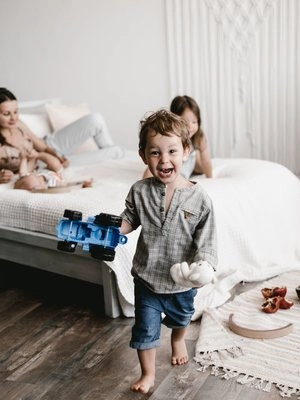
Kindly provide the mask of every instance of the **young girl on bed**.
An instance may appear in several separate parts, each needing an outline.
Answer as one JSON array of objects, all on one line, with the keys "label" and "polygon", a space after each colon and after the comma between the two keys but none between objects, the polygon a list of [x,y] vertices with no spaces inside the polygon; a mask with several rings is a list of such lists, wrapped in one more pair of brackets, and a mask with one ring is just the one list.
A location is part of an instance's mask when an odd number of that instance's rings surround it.
[{"label": "young girl on bed", "polygon": [[[190,137],[192,144],[190,155],[183,165],[182,173],[187,179],[193,174],[203,174],[208,178],[212,178],[212,165],[207,140],[205,135],[201,128],[201,118],[200,109],[196,101],[192,98],[186,95],[181,96],[176,96],[172,101],[170,107],[170,111],[177,115],[181,116],[186,120],[188,124]],[[149,170],[148,167],[144,173],[144,178],[152,175]]]},{"label": "young girl on bed", "polygon": [[[217,263],[216,234],[213,207],[210,199],[199,183],[191,182],[182,175],[182,165],[188,155],[190,143],[188,127],[185,120],[167,110],[160,110],[141,122],[139,146],[139,153],[143,161],[149,167],[152,177],[138,181],[132,186],[126,199],[126,208],[121,215],[122,219],[121,231],[124,235],[141,226],[141,231],[133,260],[132,271],[135,287],[135,318],[130,345],[137,350],[141,368],[141,377],[130,387],[133,391],[147,393],[154,384],[155,376],[155,361],[156,349],[160,344],[161,322],[172,329],[171,338],[172,355],[171,365],[182,365],[189,361],[184,336],[194,311],[194,297],[197,291],[194,289],[212,281],[214,273],[213,269]],[[162,320],[162,312],[165,316]]]},{"label": "young girl on bed", "polygon": [[[58,159],[65,168],[69,165],[69,159],[64,155],[69,155],[89,138],[92,137],[99,148],[99,150],[89,153],[88,161],[95,161],[122,157],[122,151],[119,147],[114,145],[103,117],[99,114],[91,114],[83,117],[69,125],[54,133],[49,135],[43,140],[39,138],[19,119],[18,108],[18,103],[14,94],[5,88],[0,88],[0,145],[8,145],[17,148],[21,151],[26,151],[29,145],[38,152],[44,152],[50,154]],[[20,161],[13,159],[8,159],[12,162],[11,167],[7,164],[7,160],[0,159],[0,183],[5,183],[9,182],[13,179],[14,173],[18,170]]]}]

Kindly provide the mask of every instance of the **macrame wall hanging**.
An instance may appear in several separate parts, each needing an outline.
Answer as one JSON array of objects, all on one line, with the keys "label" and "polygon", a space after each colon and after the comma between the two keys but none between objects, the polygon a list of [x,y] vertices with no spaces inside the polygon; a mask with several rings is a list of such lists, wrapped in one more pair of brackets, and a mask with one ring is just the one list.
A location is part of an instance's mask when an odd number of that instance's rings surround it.
[{"label": "macrame wall hanging", "polygon": [[267,16],[271,8],[277,0],[205,0],[205,4],[212,13],[217,23],[223,31],[225,36],[229,42],[230,46],[233,50],[239,63],[239,88],[240,100],[243,101],[246,89],[245,84],[245,75],[244,77],[247,56],[253,42],[253,38],[262,23]]},{"label": "macrame wall hanging", "polygon": [[281,163],[297,173],[300,171],[300,161],[295,149],[300,146],[299,124],[300,118],[297,106],[300,102],[300,88],[298,83],[300,77],[299,42],[297,38],[300,34],[300,1],[293,0],[165,0],[167,49],[170,99],[179,94],[188,94],[197,100],[201,109],[204,130],[207,134],[213,157],[245,157],[260,158]]}]

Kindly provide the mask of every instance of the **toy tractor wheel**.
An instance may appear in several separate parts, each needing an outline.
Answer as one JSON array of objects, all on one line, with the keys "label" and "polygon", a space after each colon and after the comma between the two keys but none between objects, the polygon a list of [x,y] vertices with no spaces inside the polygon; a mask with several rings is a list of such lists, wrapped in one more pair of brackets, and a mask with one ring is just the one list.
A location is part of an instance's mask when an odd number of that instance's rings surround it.
[{"label": "toy tractor wheel", "polygon": [[98,245],[93,245],[90,250],[91,256],[94,258],[106,261],[113,261],[115,256],[115,250],[108,249]]},{"label": "toy tractor wheel", "polygon": [[77,243],[75,242],[59,241],[57,244],[57,249],[63,251],[72,253],[76,251],[75,250],[77,245]]},{"label": "toy tractor wheel", "polygon": [[82,212],[78,211],[76,211],[65,209],[63,217],[68,218],[70,220],[72,220],[77,221],[82,220]]},{"label": "toy tractor wheel", "polygon": [[122,222],[122,218],[119,216],[108,214],[102,213],[98,215],[96,215],[94,222],[95,224],[105,226],[109,226],[120,227]]}]

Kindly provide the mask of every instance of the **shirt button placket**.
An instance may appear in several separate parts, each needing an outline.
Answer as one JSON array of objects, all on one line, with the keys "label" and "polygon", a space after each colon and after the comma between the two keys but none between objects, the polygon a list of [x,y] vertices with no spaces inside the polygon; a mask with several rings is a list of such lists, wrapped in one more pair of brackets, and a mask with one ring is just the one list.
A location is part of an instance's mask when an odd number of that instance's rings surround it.
[{"label": "shirt button placket", "polygon": [[[162,202],[163,203],[164,203],[165,191],[163,190],[161,190]],[[163,213],[164,212],[164,208],[163,204],[160,208],[160,212]]]},{"label": "shirt button placket", "polygon": [[[162,204],[164,204],[165,200],[164,201],[165,195],[165,190],[162,189],[161,192],[162,200]],[[160,209],[160,213],[163,214],[165,210],[164,205],[161,205]],[[162,231],[162,236],[165,236],[165,232],[163,228]]]}]

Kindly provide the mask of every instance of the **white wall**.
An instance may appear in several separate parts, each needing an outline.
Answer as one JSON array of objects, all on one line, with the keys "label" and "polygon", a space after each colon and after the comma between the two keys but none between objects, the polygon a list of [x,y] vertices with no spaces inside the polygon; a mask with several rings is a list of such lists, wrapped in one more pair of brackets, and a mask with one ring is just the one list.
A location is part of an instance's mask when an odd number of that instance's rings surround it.
[{"label": "white wall", "polygon": [[[243,103],[252,112],[242,113],[233,108],[234,101],[228,97],[227,91],[231,89],[229,76],[238,76],[231,64],[225,61],[225,52],[234,56],[214,15],[218,3],[212,0],[6,0],[0,0],[0,86],[5,86],[14,92],[20,101],[58,97],[68,104],[88,103],[93,111],[101,112],[107,121],[115,142],[123,147],[137,149],[139,122],[146,112],[169,106],[171,98],[177,94],[190,94],[200,103],[204,130],[207,134],[213,157],[256,157],[282,163],[296,173],[300,172],[299,143],[299,65],[300,0],[274,0],[262,29],[258,29],[252,52],[245,64],[256,80],[252,82],[247,74],[246,84],[251,88],[262,87],[263,103],[253,97],[251,105],[248,96]],[[235,123],[236,117],[246,120],[251,129],[242,129]],[[271,3],[267,1],[258,3],[248,0],[249,4],[260,6]],[[265,90],[265,82],[271,82],[271,90]],[[220,90],[220,80],[223,76],[224,89]],[[271,66],[262,68],[262,61]],[[245,0],[240,5],[247,5]]]},{"label": "white wall", "polygon": [[169,104],[164,6],[164,0],[51,0],[47,1],[35,0],[0,0],[0,47],[1,51],[0,74],[0,85],[12,90],[20,101],[58,97],[68,104],[89,103],[93,111],[100,111],[107,121],[115,142],[126,148],[136,149],[139,121],[147,111],[151,111]]}]

